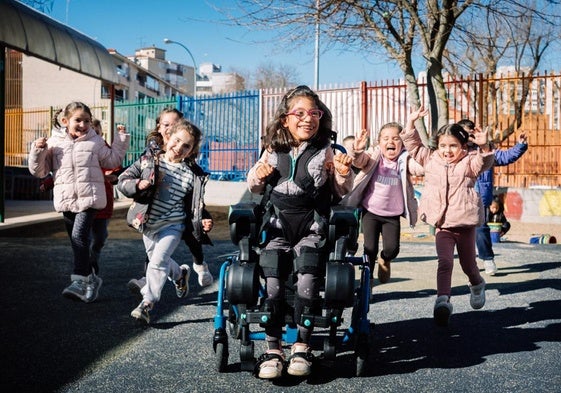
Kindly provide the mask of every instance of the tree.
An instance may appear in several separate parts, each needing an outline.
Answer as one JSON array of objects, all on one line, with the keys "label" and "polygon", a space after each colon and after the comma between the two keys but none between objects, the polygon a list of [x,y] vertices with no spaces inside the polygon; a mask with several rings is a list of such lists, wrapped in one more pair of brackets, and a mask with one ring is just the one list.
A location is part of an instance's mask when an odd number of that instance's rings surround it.
[{"label": "tree", "polygon": [[248,88],[253,89],[281,88],[285,88],[297,85],[299,77],[298,73],[295,67],[284,64],[275,64],[271,62],[260,63],[253,72],[246,71],[242,74],[246,78]]},{"label": "tree", "polygon": [[[500,133],[499,140],[504,140],[522,124],[523,112],[534,78],[544,54],[551,44],[559,40],[560,16],[553,2],[534,1],[530,3],[518,4],[509,4],[508,9],[501,9],[499,2],[492,7],[468,12],[469,26],[479,22],[481,29],[472,29],[458,28],[445,55],[446,67],[452,74],[459,75],[462,69],[472,74],[479,73],[489,76],[496,75],[500,64],[511,65],[515,73],[524,76],[520,94],[514,95],[515,88],[511,90],[510,102],[514,109],[515,121]],[[491,119],[490,124],[497,124],[499,111],[494,108],[476,108],[480,119]],[[497,89],[493,83],[488,83],[485,93],[490,97],[484,102],[497,103]],[[474,105],[478,103],[473,99]]]},{"label": "tree", "polygon": [[[375,53],[382,53],[400,67],[406,84],[409,104],[415,107],[421,103],[413,59],[419,58],[425,60],[424,68],[427,73],[432,130],[448,122],[448,100],[443,78],[444,56],[450,40],[458,26],[472,32],[481,28],[481,23],[467,25],[462,23],[460,18],[469,10],[476,14],[484,10],[493,15],[503,15],[510,18],[510,23],[514,24],[521,15],[521,10],[529,11],[528,18],[537,12],[515,0],[391,0],[387,1],[331,0],[302,1],[298,0],[237,0],[238,8],[243,11],[235,17],[236,23],[277,32],[278,43],[294,46],[296,42],[307,44],[314,38],[315,21],[320,20],[323,41],[342,43],[355,49]],[[421,121],[417,126],[425,143],[428,139],[428,134]],[[554,0],[542,0],[550,4]]]}]

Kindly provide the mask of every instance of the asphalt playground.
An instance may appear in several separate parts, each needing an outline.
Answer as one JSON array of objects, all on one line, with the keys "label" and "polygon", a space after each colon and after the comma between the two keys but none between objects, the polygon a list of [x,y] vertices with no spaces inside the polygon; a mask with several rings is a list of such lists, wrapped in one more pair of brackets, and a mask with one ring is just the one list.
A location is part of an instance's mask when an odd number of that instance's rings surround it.
[{"label": "asphalt playground", "polygon": [[[465,277],[457,263],[453,278],[453,297],[454,312],[449,328],[437,328],[432,321],[432,309],[435,298],[435,246],[428,235],[402,242],[400,257],[392,264],[392,279],[389,284],[376,285],[374,298],[370,307],[371,335],[365,376],[356,378],[353,351],[342,350],[333,363],[318,361],[312,375],[305,379],[286,377],[273,382],[260,380],[240,369],[238,340],[229,338],[230,354],[225,372],[218,372],[212,344],[217,297],[217,285],[201,289],[192,275],[190,295],[184,299],[176,299],[172,285],[167,285],[152,315],[153,320],[149,328],[136,325],[129,314],[139,301],[125,288],[129,279],[142,273],[144,250],[140,236],[110,239],[103,253],[100,275],[104,281],[97,301],[90,304],[68,300],[61,296],[62,289],[67,285],[71,268],[69,243],[64,233],[60,217],[46,217],[28,210],[10,218],[10,226],[0,226],[1,360],[0,388],[5,392],[382,392],[561,392],[561,246],[556,244],[532,244],[509,242],[496,245],[498,273],[487,279],[487,303],[482,310],[471,310]],[[226,238],[205,249],[211,272],[216,276],[226,254],[236,251],[234,245]],[[175,254],[176,260],[191,264],[190,254],[182,244]],[[263,348],[263,342],[255,342],[257,355]],[[321,355],[321,348],[315,348],[315,355]],[[24,215],[34,216],[26,222]]]}]

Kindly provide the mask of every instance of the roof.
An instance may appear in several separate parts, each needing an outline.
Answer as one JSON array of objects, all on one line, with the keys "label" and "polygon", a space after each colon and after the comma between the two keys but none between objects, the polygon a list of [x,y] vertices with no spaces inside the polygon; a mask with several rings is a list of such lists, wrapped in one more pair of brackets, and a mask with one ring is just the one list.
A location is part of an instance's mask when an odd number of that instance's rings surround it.
[{"label": "roof", "polygon": [[118,80],[115,61],[106,48],[91,38],[23,4],[13,0],[0,0],[0,43],[6,46],[27,54],[92,77],[116,84]]}]

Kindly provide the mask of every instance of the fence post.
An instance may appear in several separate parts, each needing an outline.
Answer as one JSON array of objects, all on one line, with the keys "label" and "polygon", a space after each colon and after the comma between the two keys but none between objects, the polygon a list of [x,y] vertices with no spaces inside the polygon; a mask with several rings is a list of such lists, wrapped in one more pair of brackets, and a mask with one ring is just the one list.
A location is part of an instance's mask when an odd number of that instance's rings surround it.
[{"label": "fence post", "polygon": [[[475,122],[481,126],[483,126],[484,124],[483,119],[484,117],[484,112],[487,112],[483,110],[484,100],[484,91],[483,74],[479,72],[478,77],[478,81],[479,87],[478,92],[477,103],[478,109],[476,115],[477,121]],[[486,125],[487,125],[487,121],[485,124]]]},{"label": "fence post", "polygon": [[362,81],[360,85],[361,92],[361,130],[367,129],[368,125],[368,96],[367,85],[366,81]]}]

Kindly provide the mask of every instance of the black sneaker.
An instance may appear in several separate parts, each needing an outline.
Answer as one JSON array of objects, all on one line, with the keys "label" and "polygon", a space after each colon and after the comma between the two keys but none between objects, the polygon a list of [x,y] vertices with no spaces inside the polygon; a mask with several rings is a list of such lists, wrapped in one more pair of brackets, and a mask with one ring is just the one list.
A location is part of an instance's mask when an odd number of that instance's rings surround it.
[{"label": "black sneaker", "polygon": [[189,287],[190,267],[185,264],[180,266],[180,267],[182,271],[180,280],[174,281],[176,289],[176,294],[178,298],[183,298],[187,296],[189,292]]}]

